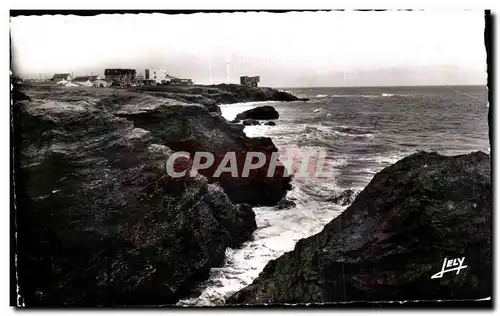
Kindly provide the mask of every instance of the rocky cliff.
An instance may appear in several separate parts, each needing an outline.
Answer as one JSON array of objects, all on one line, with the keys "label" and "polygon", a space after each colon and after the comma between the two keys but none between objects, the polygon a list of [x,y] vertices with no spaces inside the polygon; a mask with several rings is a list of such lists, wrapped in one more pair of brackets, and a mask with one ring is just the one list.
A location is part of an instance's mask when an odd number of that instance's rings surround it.
[{"label": "rocky cliff", "polygon": [[[220,180],[202,176],[171,179],[165,172],[165,163],[175,150],[213,150],[218,156],[233,149],[272,152],[275,148],[270,139],[252,139],[245,136],[241,129],[230,124],[206,106],[138,93],[108,89],[78,89],[74,90],[53,89],[40,91],[26,91],[29,97],[14,104],[16,170],[14,176],[16,193],[17,257],[18,280],[22,298],[27,306],[44,305],[147,305],[172,304],[185,295],[200,281],[207,278],[210,268],[222,264],[226,247],[236,247],[250,238],[256,227],[254,213],[249,205],[239,203],[265,204],[281,198],[289,185],[289,179],[253,178],[252,182],[236,182],[233,187],[229,177]],[[192,160],[176,160],[175,170],[189,170]]]},{"label": "rocky cliff", "polygon": [[[199,171],[206,177],[210,183],[215,182],[219,183],[232,200],[237,203],[247,203],[253,205],[272,205],[278,202],[290,188],[291,177],[283,176],[284,168],[280,163],[271,177],[267,177],[271,156],[277,149],[269,137],[247,138],[243,131],[243,126],[230,123],[218,114],[218,108],[197,104],[187,103],[162,96],[154,96],[142,93],[109,89],[54,89],[50,91],[40,91],[32,92],[31,96],[49,100],[72,102],[80,101],[92,104],[97,108],[133,122],[135,126],[149,131],[154,142],[158,144],[163,144],[176,151],[184,151],[193,154],[197,151],[209,152],[215,156],[213,167]],[[241,173],[247,152],[262,152],[266,157],[266,164],[260,168],[251,171],[248,177],[234,177],[229,173],[223,173],[217,177],[212,177],[227,152],[235,152],[239,176]]]},{"label": "rocky cliff", "polygon": [[[294,303],[415,300],[459,300],[492,297],[491,217],[492,199],[489,156],[481,152],[451,157],[441,156],[435,153],[422,152],[410,156],[379,172],[343,213],[326,225],[320,233],[299,241],[294,250],[267,264],[263,271],[253,283],[228,299],[229,304]],[[433,275],[441,271],[444,259],[463,258],[467,267],[458,274],[454,271],[445,274],[440,278],[430,279]]]}]

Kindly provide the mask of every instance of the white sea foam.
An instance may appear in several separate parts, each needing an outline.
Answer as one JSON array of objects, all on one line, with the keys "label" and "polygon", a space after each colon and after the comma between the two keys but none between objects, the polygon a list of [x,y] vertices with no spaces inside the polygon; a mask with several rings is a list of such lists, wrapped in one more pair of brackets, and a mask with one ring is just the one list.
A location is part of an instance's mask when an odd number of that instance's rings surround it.
[{"label": "white sea foam", "polygon": [[[215,268],[211,270],[211,277],[202,287],[202,294],[197,297],[179,301],[178,305],[216,305],[223,304],[225,299],[252,282],[259,274],[270,260],[275,259],[288,251],[292,250],[299,239],[318,233],[327,223],[340,214],[345,207],[338,207],[329,202],[313,202],[303,205],[299,201],[297,207],[286,210],[279,210],[269,207],[254,208],[258,228],[253,236],[253,240],[246,243],[239,249],[226,249],[226,261],[221,268]],[[289,195],[293,197],[294,193],[292,190]],[[295,193],[296,196],[304,193]]]},{"label": "white sea foam", "polygon": [[346,97],[353,97],[370,98],[376,98],[382,96],[380,95],[368,95],[350,94],[336,94],[331,96],[332,97],[339,98]]},{"label": "white sea foam", "polygon": [[371,133],[361,134],[352,134],[350,133],[333,130],[332,133],[336,135],[347,137],[356,137],[373,138],[374,136],[375,135]]},{"label": "white sea foam", "polygon": [[[223,304],[226,298],[248,285],[255,279],[270,260],[277,258],[286,252],[292,250],[299,239],[308,237],[321,231],[325,225],[340,214],[345,208],[325,200],[341,190],[336,184],[335,179],[338,175],[339,168],[347,163],[346,159],[328,157],[327,162],[330,169],[334,171],[332,179],[320,179],[312,177],[294,178],[293,189],[287,193],[287,199],[296,202],[296,207],[279,211],[276,207],[262,207],[254,208],[258,229],[254,232],[252,241],[248,241],[240,249],[226,249],[226,259],[222,267],[212,269],[210,279],[201,286],[201,295],[194,298],[189,298],[179,301],[178,305],[195,305],[202,306]],[[318,150],[318,147],[299,147],[294,144],[280,150],[281,153],[297,152],[302,153]],[[317,197],[312,200],[311,196]]]},{"label": "white sea foam", "polygon": [[318,108],[312,111],[312,113],[328,116],[330,116],[333,115],[326,110],[322,108]]},{"label": "white sea foam", "polygon": [[383,94],[337,94],[331,95],[331,97],[336,98],[350,98],[354,97],[363,98],[374,98],[387,97],[391,97],[395,95],[396,94],[385,93],[381,93]]}]

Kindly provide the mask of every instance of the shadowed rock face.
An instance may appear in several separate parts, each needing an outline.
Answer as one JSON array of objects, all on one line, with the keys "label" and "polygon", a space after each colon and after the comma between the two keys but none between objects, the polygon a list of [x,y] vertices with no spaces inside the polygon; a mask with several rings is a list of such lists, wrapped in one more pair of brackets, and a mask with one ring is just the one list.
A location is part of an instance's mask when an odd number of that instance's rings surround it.
[{"label": "shadowed rock face", "polygon": [[328,201],[332,202],[338,205],[345,206],[351,204],[354,200],[356,194],[353,190],[349,189],[343,191],[339,194],[329,199]]},{"label": "shadowed rock face", "polygon": [[[132,122],[103,110],[93,102],[82,100],[63,102],[35,99],[14,104],[14,118],[18,125],[17,159],[20,163],[20,170],[15,174],[18,278],[21,295],[27,306],[48,305],[129,305],[170,304],[176,302],[200,281],[208,277],[209,269],[223,262],[226,247],[236,247],[250,238],[256,227],[255,216],[250,206],[245,204],[235,205],[217,184],[209,184],[205,177],[171,179],[165,173],[165,162],[172,153],[168,146],[153,141],[160,139],[151,132],[136,126]],[[189,169],[190,160],[178,160],[175,166],[177,170]]]},{"label": "shadowed rock face", "polygon": [[[322,232],[298,242],[294,250],[268,263],[258,278],[250,285],[228,299],[227,303],[234,304],[335,302],[340,301],[388,301],[399,300],[478,299],[492,296],[491,235],[491,224],[492,198],[489,156],[481,152],[451,157],[441,156],[435,153],[421,152],[405,158],[379,172],[343,213],[325,226]],[[464,257],[467,268],[463,270],[444,274],[442,278],[430,279],[433,275],[441,271],[443,260]]]},{"label": "shadowed rock face", "polygon": [[[220,116],[210,112],[202,106],[196,105],[182,104],[178,102],[170,103],[162,102],[155,105],[150,103],[143,106],[135,104],[126,105],[114,110],[115,114],[133,121],[136,126],[150,131],[155,142],[164,144],[177,151],[184,151],[190,153],[192,158],[196,152],[207,152],[213,154],[215,162],[212,167],[200,170],[201,174],[208,178],[209,182],[218,182],[233,202],[240,203],[247,203],[253,205],[274,205],[283,198],[291,187],[291,178],[284,175],[284,166],[279,164],[271,177],[267,177],[272,155],[277,149],[270,138],[266,137],[247,138],[241,125],[230,123]],[[250,172],[248,177],[241,177],[245,161],[248,152],[258,152],[265,155],[266,161],[263,166]],[[234,175],[226,171],[219,176],[213,176],[227,153],[234,153],[238,173]]]},{"label": "shadowed rock face", "polygon": [[[47,100],[64,102],[88,104],[117,116],[125,118],[132,122],[134,126],[149,131],[153,142],[168,146],[171,150],[188,152],[193,155],[198,151],[209,152],[215,156],[215,162],[211,168],[199,171],[212,183],[216,182],[220,184],[233,202],[240,203],[247,203],[253,205],[272,205],[277,203],[286,193],[290,188],[290,177],[284,176],[284,167],[279,163],[271,177],[267,177],[271,156],[277,149],[270,138],[264,137],[248,138],[243,131],[244,126],[240,124],[231,124],[218,114],[216,109],[212,109],[206,105],[191,104],[161,96],[123,90],[105,89],[64,89],[38,90],[32,88],[26,92],[31,97]],[[240,178],[247,152],[260,152],[266,156],[266,164],[259,169],[250,171],[249,177]],[[235,152],[238,170],[237,177],[233,177],[230,173],[224,173],[219,177],[213,177],[214,173],[227,152]],[[186,93],[198,93],[207,87],[169,87]],[[150,87],[167,89],[169,86]]]},{"label": "shadowed rock face", "polygon": [[[199,99],[203,98],[212,100],[219,104],[228,104],[240,102],[271,101],[296,101],[300,100],[305,101],[309,99],[301,99],[289,93],[265,87],[250,87],[241,85],[229,84],[219,84],[221,85],[199,86],[201,85],[191,86],[170,86],[166,85],[158,86],[145,86],[136,88],[136,90],[145,91],[149,93],[174,93],[180,95],[185,95],[191,98],[194,96]],[[197,101],[195,102],[205,104],[204,101]],[[175,99],[178,98],[170,96]]]},{"label": "shadowed rock face", "polygon": [[257,107],[243,112],[238,114],[235,119],[240,120],[244,120],[248,119],[255,120],[266,120],[277,119],[279,118],[279,114],[274,107],[270,106],[260,106],[262,107]]}]

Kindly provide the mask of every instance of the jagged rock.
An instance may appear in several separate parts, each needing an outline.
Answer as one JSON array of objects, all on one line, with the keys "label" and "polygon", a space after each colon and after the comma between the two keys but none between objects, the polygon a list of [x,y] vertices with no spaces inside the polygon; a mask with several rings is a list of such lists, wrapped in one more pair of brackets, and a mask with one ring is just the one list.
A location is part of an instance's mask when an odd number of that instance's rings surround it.
[{"label": "jagged rock", "polygon": [[254,125],[260,125],[260,122],[258,120],[250,119],[245,119],[247,120],[243,120],[242,124],[247,126]]},{"label": "jagged rock", "polygon": [[229,122],[231,123],[235,123],[236,124],[240,122],[240,120],[238,119],[234,119]]},{"label": "jagged rock", "polygon": [[276,124],[274,121],[269,121],[265,123],[264,124],[264,125],[273,126],[277,125]]},{"label": "jagged rock", "polygon": [[[491,219],[492,201],[490,158],[487,154],[480,152],[451,157],[441,156],[435,153],[420,152],[405,158],[379,172],[343,213],[326,225],[320,233],[299,241],[294,250],[268,263],[257,279],[249,286],[238,292],[227,300],[228,304],[301,303],[348,301],[469,300],[492,297]],[[441,271],[444,258],[463,258],[466,266],[458,275],[454,272],[446,273],[440,278],[430,279],[433,275]]]},{"label": "jagged rock", "polygon": [[147,91],[147,93],[158,97],[162,97],[176,100],[181,101],[187,103],[196,104],[200,104],[204,106],[211,112],[220,114],[222,113],[220,108],[215,100],[206,96],[198,94],[179,93],[175,93],[158,91]]},{"label": "jagged rock", "polygon": [[[97,107],[114,107],[87,101],[63,102],[37,99],[15,103],[14,108],[16,146],[15,153],[19,168],[15,174],[17,243],[16,247],[18,284],[23,302],[28,306],[51,306],[72,305],[76,306],[145,305],[174,304],[199,282],[208,278],[210,268],[222,264],[226,247],[236,247],[248,239],[256,228],[255,216],[250,206],[245,204],[235,205],[217,184],[209,184],[204,176],[171,178],[165,172],[165,163],[173,151],[163,144],[158,144],[151,132],[134,126],[132,122]],[[177,171],[188,170],[192,166],[189,159],[178,159],[174,167]],[[209,116],[207,108],[199,106]]]},{"label": "jagged rock", "polygon": [[295,207],[296,207],[296,203],[294,201],[288,200],[285,198],[283,198],[283,199],[279,201],[277,205],[277,209],[281,210],[284,209],[289,209]]},{"label": "jagged rock", "polygon": [[[159,97],[143,93],[117,89],[61,89],[28,91],[28,95],[39,99],[72,102],[80,101],[132,121],[136,127],[142,128],[150,132],[154,143],[165,145],[176,151],[185,151],[193,155],[198,151],[211,152],[215,157],[215,162],[212,168],[199,171],[211,182],[218,182],[232,200],[237,203],[247,203],[251,205],[273,205],[279,201],[290,188],[290,177],[284,175],[284,168],[280,163],[272,177],[267,176],[271,156],[277,149],[270,138],[264,137],[248,138],[243,131],[244,126],[240,124],[232,124],[216,113],[212,112],[205,106],[197,104],[190,104],[163,96]],[[227,152],[235,152],[238,165],[238,175],[241,175],[246,153],[251,151],[264,153],[266,157],[266,165],[256,170],[251,170],[249,178],[233,177],[228,173],[224,173],[219,177],[212,176]],[[202,93],[197,90],[188,90],[194,93]]]},{"label": "jagged rock", "polygon": [[353,190],[349,189],[345,190],[344,191],[328,200],[334,203],[342,206],[346,206],[350,204],[354,201],[355,196],[355,192]]},{"label": "jagged rock", "polygon": [[250,87],[241,85],[229,84],[219,84],[221,85],[200,86],[202,85],[190,86],[144,86],[136,88],[136,90],[151,92],[163,92],[176,93],[188,95],[199,95],[213,100],[217,103],[226,104],[241,102],[270,101],[306,101],[309,99],[301,99],[289,93],[265,87]]},{"label": "jagged rock", "polygon": [[[274,205],[291,189],[290,178],[284,174],[284,166],[279,164],[272,176],[267,177],[272,153],[277,152],[277,149],[270,138],[266,137],[248,138],[240,127],[230,123],[220,116],[210,112],[205,108],[199,105],[192,105],[172,100],[167,103],[165,99],[160,102],[143,104],[131,103],[123,104],[118,108],[111,110],[117,115],[133,121],[135,125],[151,132],[154,142],[166,145],[176,151],[184,151],[189,153],[193,156],[196,152],[208,152],[214,155],[215,163],[209,168],[200,170],[200,173],[207,177],[209,181],[219,183],[234,203],[247,203],[254,206],[259,205]],[[247,152],[259,152],[264,154],[267,162],[260,168],[251,170],[248,177],[241,177],[242,172]],[[224,172],[218,177],[214,177],[214,173],[227,153],[234,153],[238,171],[235,177],[228,172]]]},{"label": "jagged rock", "polygon": [[274,107],[270,106],[261,106],[243,112],[238,114],[237,113],[236,119],[243,120],[251,119],[256,120],[266,120],[277,119],[279,118],[279,114]]}]

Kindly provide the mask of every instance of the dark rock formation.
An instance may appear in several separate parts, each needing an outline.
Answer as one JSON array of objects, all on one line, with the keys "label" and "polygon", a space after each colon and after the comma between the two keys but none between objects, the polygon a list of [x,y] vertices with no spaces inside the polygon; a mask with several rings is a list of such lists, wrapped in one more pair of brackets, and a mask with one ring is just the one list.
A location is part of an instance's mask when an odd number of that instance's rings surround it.
[{"label": "dark rock formation", "polygon": [[163,100],[169,102],[176,100],[182,103],[199,104],[204,106],[211,112],[221,114],[221,110],[216,101],[207,97],[201,95],[184,93],[173,93],[158,91],[145,91],[141,92],[136,89],[125,90],[123,89],[103,88],[95,89],[97,88],[77,87],[69,89],[63,87],[51,86],[46,87],[40,86],[31,86],[23,85],[20,89],[25,91],[27,94],[37,98],[54,100],[64,102],[73,102],[78,101],[97,102],[98,107],[107,109],[112,108],[116,108],[123,104],[140,103],[140,104],[157,103]]},{"label": "dark rock formation", "polygon": [[[19,168],[15,175],[17,243],[16,247],[18,283],[23,301],[28,306],[87,305],[154,305],[175,303],[200,281],[208,277],[209,269],[223,262],[226,247],[236,247],[250,238],[256,227],[255,216],[250,206],[243,204],[235,205],[217,184],[209,184],[204,176],[171,179],[165,172],[165,163],[172,153],[168,147],[153,142],[162,138],[136,126],[131,122],[98,108],[114,106],[87,101],[62,102],[47,100],[18,101],[14,106],[14,119],[16,123],[16,159],[19,163]],[[212,116],[204,106],[198,106],[203,115],[198,122],[217,124],[218,116]],[[181,130],[176,134],[182,142],[188,134],[180,118],[170,124]],[[190,169],[189,159],[180,160],[173,167],[178,171]],[[273,146],[269,140],[255,141],[244,139],[240,143]],[[214,128],[211,134],[205,134],[204,142],[222,132]],[[180,113],[194,111],[194,107],[180,107]],[[161,116],[150,115],[152,122]],[[226,122],[227,134],[230,128]]]},{"label": "dark rock formation", "polygon": [[353,190],[349,189],[348,189],[335,196],[328,200],[338,205],[345,206],[349,205],[350,204],[354,201],[355,196],[355,192]]},{"label": "dark rock formation", "polygon": [[210,112],[214,112],[220,114],[221,114],[221,110],[216,100],[203,95],[198,94],[178,93],[173,93],[157,91],[146,91],[150,94],[158,97],[162,97],[176,100],[181,101],[187,103],[196,104],[200,104],[206,107]]},{"label": "dark rock formation", "polygon": [[288,200],[285,198],[284,198],[278,202],[277,205],[277,209],[281,210],[284,209],[289,209],[295,207],[296,207],[296,203],[294,201]]},{"label": "dark rock formation", "polygon": [[[250,285],[228,299],[227,303],[261,304],[266,303],[305,303],[342,301],[459,300],[492,297],[491,219],[492,199],[489,156],[481,152],[451,157],[421,152],[405,158],[379,172],[343,213],[325,226],[322,232],[298,242],[294,250],[268,263],[258,278]],[[430,278],[442,270],[443,259],[463,258],[466,266],[458,275],[454,272],[444,274],[442,278]]]},{"label": "dark rock formation", "polygon": [[[93,105],[97,108],[128,119],[134,122],[135,126],[149,131],[154,143],[165,145],[176,151],[186,151],[193,155],[197,151],[211,152],[215,157],[215,162],[212,168],[199,171],[208,178],[209,183],[218,182],[233,201],[237,203],[248,203],[252,205],[273,205],[279,201],[290,188],[290,177],[283,177],[284,166],[278,165],[273,177],[267,177],[271,154],[277,150],[270,138],[261,137],[255,138],[248,138],[243,131],[244,126],[240,124],[232,124],[216,113],[212,112],[205,106],[197,104],[191,104],[161,96],[160,97],[148,94],[117,89],[76,89],[28,90],[27,94],[39,99],[72,102],[80,101],[86,104]],[[251,151],[264,153],[266,157],[266,163],[263,167],[251,171],[249,177],[233,177],[228,173],[224,173],[219,177],[212,176],[227,152],[235,152],[240,176],[247,153]]]},{"label": "dark rock formation", "polygon": [[261,106],[243,112],[238,114],[235,119],[242,120],[250,119],[257,120],[266,120],[277,119],[279,118],[279,114],[274,107],[270,106]]},{"label": "dark rock formation", "polygon": [[273,126],[277,125],[276,124],[274,121],[269,121],[265,123],[264,124],[264,125]]},{"label": "dark rock formation", "polygon": [[[289,176],[284,176],[284,166],[279,164],[272,176],[267,176],[272,154],[278,151],[270,138],[265,137],[247,138],[241,127],[236,124],[231,124],[219,115],[209,112],[204,106],[185,104],[178,101],[163,99],[154,103],[150,101],[146,104],[139,104],[135,103],[123,104],[118,108],[109,109],[115,114],[133,121],[136,126],[151,132],[154,142],[164,144],[174,150],[189,152],[192,156],[197,152],[208,152],[214,155],[215,161],[212,167],[200,170],[200,173],[207,177],[210,182],[218,182],[234,203],[247,203],[253,205],[274,205],[282,198],[291,187]],[[264,154],[267,162],[260,168],[251,170],[248,177],[241,177],[246,156],[248,152],[259,152]],[[214,173],[227,153],[234,154],[237,163],[238,173],[234,176],[227,172],[222,173],[219,177],[214,177]]]},{"label": "dark rock formation", "polygon": [[254,125],[260,125],[260,122],[258,120],[250,119],[246,119],[244,120],[243,120],[242,124],[247,126]]},{"label": "dark rock formation", "polygon": [[[229,84],[219,84],[221,85],[201,86],[203,85],[189,86],[170,86],[166,85],[158,86],[144,86],[133,89],[136,90],[151,92],[166,92],[187,95],[198,95],[213,100],[218,104],[228,104],[240,102],[271,101],[306,101],[309,99],[301,99],[291,94],[286,92],[264,87],[250,87],[241,85]],[[198,100],[196,103],[200,103]]]}]

